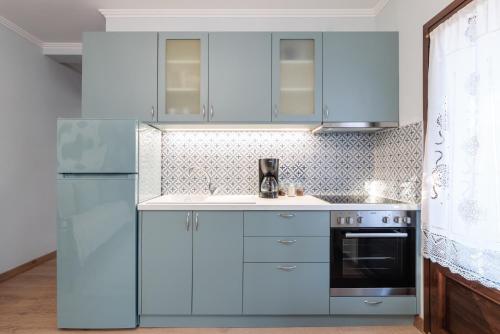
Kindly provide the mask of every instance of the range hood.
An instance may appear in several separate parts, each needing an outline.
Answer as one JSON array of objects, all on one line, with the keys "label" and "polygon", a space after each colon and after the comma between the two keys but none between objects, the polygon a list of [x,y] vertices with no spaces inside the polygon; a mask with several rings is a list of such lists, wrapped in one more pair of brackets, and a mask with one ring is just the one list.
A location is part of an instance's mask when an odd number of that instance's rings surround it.
[{"label": "range hood", "polygon": [[376,131],[385,129],[390,128],[396,128],[399,126],[398,122],[327,122],[323,123],[312,131],[312,133],[317,133],[340,132],[351,132],[355,131],[358,132],[364,131],[365,132]]}]

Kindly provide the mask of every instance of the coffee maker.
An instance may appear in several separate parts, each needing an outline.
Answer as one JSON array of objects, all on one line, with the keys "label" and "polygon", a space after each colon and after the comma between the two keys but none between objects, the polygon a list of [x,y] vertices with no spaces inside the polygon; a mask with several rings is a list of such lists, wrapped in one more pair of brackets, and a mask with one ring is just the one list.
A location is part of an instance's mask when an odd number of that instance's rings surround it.
[{"label": "coffee maker", "polygon": [[278,198],[278,179],[279,163],[279,159],[269,158],[264,159],[259,159],[259,197],[266,198]]}]

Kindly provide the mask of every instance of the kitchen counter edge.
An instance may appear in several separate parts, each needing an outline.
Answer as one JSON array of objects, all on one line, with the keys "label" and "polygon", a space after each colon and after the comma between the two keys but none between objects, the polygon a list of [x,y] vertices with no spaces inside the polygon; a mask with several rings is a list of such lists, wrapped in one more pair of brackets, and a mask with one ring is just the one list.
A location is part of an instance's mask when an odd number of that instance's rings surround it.
[{"label": "kitchen counter edge", "polygon": [[165,203],[159,204],[157,203],[153,204],[146,202],[140,203],[137,207],[139,211],[348,211],[393,210],[420,211],[420,204],[414,204],[332,204],[320,201],[324,203],[305,203],[301,204],[295,203],[290,204],[285,202],[277,203],[236,204],[229,204],[225,203],[217,204],[205,204],[193,203],[179,204]]}]

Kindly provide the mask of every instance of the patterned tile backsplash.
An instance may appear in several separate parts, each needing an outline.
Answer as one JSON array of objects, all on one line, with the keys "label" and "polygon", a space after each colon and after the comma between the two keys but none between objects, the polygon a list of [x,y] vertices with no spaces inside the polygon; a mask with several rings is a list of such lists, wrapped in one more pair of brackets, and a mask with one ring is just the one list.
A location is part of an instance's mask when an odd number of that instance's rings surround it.
[{"label": "patterned tile backsplash", "polygon": [[[396,183],[412,182],[416,177],[420,185],[421,141],[418,128],[422,126],[418,123],[400,129],[388,130],[377,133],[334,133],[314,135],[304,132],[255,132],[251,131],[189,132],[163,132],[162,137],[162,194],[207,193],[207,185],[206,174],[210,175],[213,183],[219,187],[218,194],[255,194],[258,190],[258,158],[280,158],[280,180],[303,184],[307,194],[325,194],[358,195],[366,194],[372,180],[391,181],[389,188],[378,187],[377,191],[385,190],[384,195],[398,200],[402,194]],[[415,159],[406,163],[400,162],[396,165],[391,165],[392,161],[384,161],[396,155]],[[405,198],[412,197],[412,201],[418,200],[417,195],[409,196],[404,192]],[[390,178],[391,173],[395,173],[396,178]]]},{"label": "patterned tile backsplash", "polygon": [[421,122],[417,122],[400,128],[381,131],[376,133],[374,137],[374,173],[372,174],[374,193],[384,197],[411,203],[419,203],[421,199],[423,152],[423,127]]}]

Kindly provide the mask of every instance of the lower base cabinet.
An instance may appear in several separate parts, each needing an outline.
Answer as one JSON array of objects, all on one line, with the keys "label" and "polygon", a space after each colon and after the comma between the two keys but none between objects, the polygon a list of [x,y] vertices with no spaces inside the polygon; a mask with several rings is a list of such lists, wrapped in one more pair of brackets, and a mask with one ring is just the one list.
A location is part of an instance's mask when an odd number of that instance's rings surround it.
[{"label": "lower base cabinet", "polygon": [[392,297],[332,297],[330,300],[330,311],[332,315],[413,315],[417,314],[417,302],[415,296],[394,296]]},{"label": "lower base cabinet", "polygon": [[242,315],[243,249],[243,212],[235,212],[201,211],[193,213],[195,223],[193,233],[193,292],[192,315]]},{"label": "lower base cabinet", "polygon": [[305,213],[255,212],[246,213],[235,211],[144,211],[140,213],[139,273],[140,287],[139,312],[146,325],[171,324],[172,318],[180,324],[191,324],[188,319],[205,319],[236,324],[227,319],[245,319],[244,315],[252,316],[247,319],[289,319],[299,319],[296,324],[307,323],[308,316],[324,317],[325,324],[329,324],[337,317],[359,315],[360,317],[378,315],[382,318],[393,315],[408,316],[417,314],[417,301],[415,296],[365,297],[330,297],[329,265],[329,216],[320,212]]},{"label": "lower base cabinet", "polygon": [[153,316],[170,315],[242,315],[243,248],[243,213],[235,211],[145,211],[141,213],[140,238],[140,314]]},{"label": "lower base cabinet", "polygon": [[329,263],[244,263],[243,315],[329,315]]},{"label": "lower base cabinet", "polygon": [[161,211],[146,211],[141,213],[140,228],[140,306],[139,313],[153,315],[191,315],[192,288],[192,230],[188,228],[191,224],[191,213],[187,211],[177,211],[173,212]]}]

